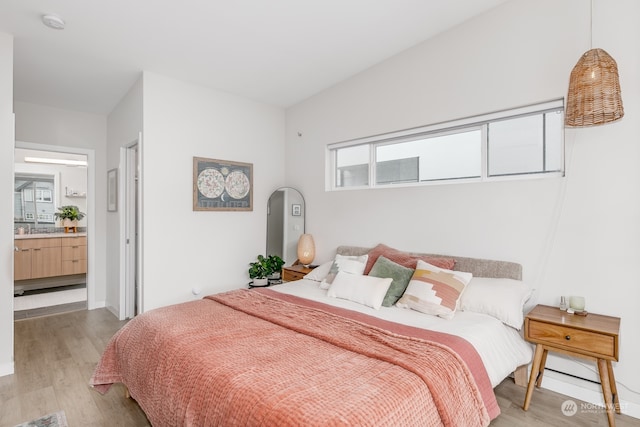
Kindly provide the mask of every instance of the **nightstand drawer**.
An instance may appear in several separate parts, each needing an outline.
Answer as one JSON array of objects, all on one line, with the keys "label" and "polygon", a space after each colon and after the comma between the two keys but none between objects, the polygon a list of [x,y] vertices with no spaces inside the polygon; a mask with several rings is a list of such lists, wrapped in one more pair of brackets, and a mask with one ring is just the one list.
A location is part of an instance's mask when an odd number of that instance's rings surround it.
[{"label": "nightstand drawer", "polygon": [[288,269],[284,269],[282,278],[285,282],[298,280],[303,279],[306,274],[306,273],[295,271]]},{"label": "nightstand drawer", "polygon": [[565,326],[550,324],[533,320],[528,320],[527,339],[533,342],[545,344],[562,349],[575,351],[581,353],[603,358],[612,359],[616,357],[614,337],[598,333],[586,331]]},{"label": "nightstand drawer", "polygon": [[316,266],[312,266],[306,267],[300,264],[296,264],[288,267],[283,267],[282,272],[282,280],[285,282],[294,281],[303,279],[305,275],[311,272]]}]

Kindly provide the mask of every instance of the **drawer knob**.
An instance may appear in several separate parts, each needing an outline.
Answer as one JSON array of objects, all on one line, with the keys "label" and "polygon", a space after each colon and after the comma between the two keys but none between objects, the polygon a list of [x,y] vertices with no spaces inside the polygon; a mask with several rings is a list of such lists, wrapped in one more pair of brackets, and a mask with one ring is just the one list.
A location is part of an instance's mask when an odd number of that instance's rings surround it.
[{"label": "drawer knob", "polygon": [[571,338],[571,336],[570,335],[566,335],[565,338],[568,342]]}]

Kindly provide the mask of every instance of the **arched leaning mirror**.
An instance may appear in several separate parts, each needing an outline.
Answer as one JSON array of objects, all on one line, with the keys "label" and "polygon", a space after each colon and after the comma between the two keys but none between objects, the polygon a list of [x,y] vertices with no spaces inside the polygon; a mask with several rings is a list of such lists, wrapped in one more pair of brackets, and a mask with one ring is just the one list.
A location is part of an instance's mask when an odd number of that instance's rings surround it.
[{"label": "arched leaning mirror", "polygon": [[278,255],[285,261],[285,265],[291,265],[297,260],[297,243],[301,235],[305,232],[305,202],[301,193],[296,189],[289,187],[282,187],[274,191],[271,195],[268,201],[267,214],[267,232],[266,255]]}]

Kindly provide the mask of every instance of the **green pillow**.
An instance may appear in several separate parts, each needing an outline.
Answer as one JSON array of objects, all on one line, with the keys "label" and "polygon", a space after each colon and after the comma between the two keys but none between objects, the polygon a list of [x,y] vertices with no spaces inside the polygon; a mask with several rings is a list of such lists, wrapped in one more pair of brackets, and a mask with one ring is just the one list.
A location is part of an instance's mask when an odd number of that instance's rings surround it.
[{"label": "green pillow", "polygon": [[392,282],[387,292],[383,301],[382,306],[387,307],[393,306],[404,293],[414,272],[414,269],[408,268],[394,262],[388,259],[383,256],[379,256],[368,275],[381,278],[393,278]]}]

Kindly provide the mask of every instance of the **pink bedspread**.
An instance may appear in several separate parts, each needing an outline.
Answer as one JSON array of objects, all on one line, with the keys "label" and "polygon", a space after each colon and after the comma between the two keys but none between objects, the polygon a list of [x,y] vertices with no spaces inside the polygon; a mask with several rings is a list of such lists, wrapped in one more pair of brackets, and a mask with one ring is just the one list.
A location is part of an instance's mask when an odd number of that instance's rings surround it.
[{"label": "pink bedspread", "polygon": [[91,379],[91,384],[103,394],[115,382],[124,383],[155,426],[270,425],[276,426],[351,425],[414,425],[485,426],[500,413],[488,378],[478,355],[468,342],[453,336],[400,325],[265,289],[233,291],[208,297],[202,300],[152,310],[130,321],[111,339]]}]

